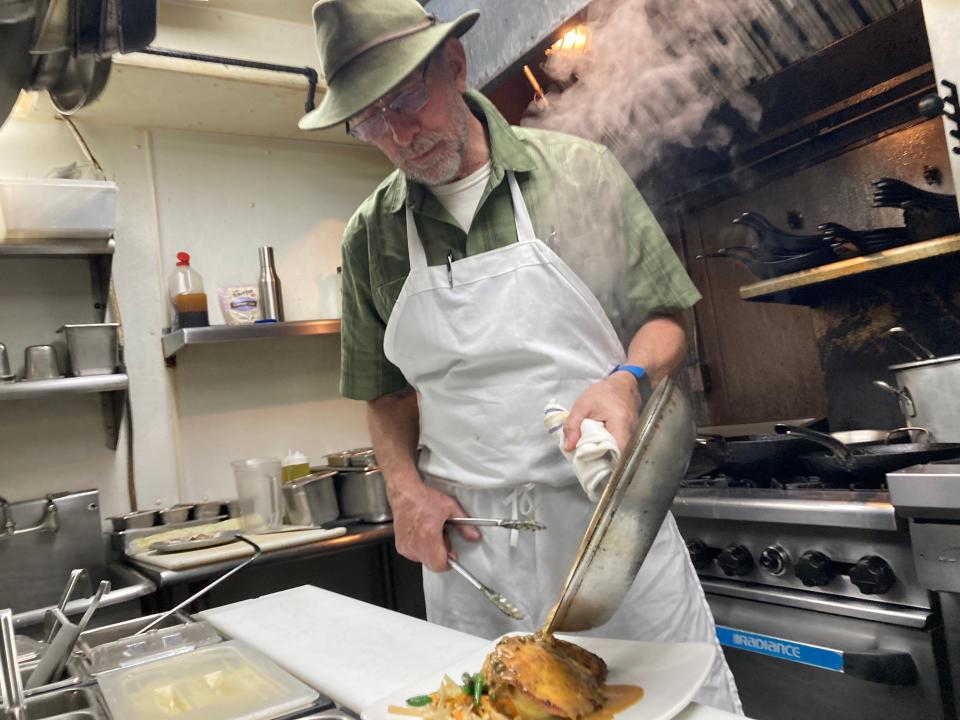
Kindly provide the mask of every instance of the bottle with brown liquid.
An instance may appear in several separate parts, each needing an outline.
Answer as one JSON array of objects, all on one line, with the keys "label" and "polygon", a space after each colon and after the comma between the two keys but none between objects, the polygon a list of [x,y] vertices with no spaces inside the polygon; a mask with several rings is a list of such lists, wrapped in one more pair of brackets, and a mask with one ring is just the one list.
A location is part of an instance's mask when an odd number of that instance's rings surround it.
[{"label": "bottle with brown liquid", "polygon": [[173,309],[173,329],[196,327],[205,327],[209,325],[207,302],[207,297],[204,291],[201,277],[190,265],[190,255],[185,252],[180,252],[176,254],[178,261],[174,273],[170,276],[168,288]]}]

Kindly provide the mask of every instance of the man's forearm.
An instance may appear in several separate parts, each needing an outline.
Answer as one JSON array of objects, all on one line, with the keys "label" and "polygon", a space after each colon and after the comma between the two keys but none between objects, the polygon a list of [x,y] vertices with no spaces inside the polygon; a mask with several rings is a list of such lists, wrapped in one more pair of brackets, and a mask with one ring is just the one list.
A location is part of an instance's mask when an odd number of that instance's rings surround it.
[{"label": "man's forearm", "polygon": [[416,392],[410,389],[382,396],[367,402],[368,424],[375,455],[383,473],[388,489],[391,493],[403,485],[420,481],[416,462],[419,437],[419,410]]},{"label": "man's forearm", "polygon": [[685,353],[685,330],[678,320],[670,316],[656,316],[651,318],[641,326],[630,342],[627,355],[627,364],[638,365],[644,368],[652,386],[669,375],[682,363]]}]

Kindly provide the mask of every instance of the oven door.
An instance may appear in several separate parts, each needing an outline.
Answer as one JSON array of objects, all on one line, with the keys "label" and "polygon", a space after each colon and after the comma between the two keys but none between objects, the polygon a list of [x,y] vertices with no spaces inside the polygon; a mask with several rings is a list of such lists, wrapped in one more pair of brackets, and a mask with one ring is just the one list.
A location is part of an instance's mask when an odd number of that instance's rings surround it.
[{"label": "oven door", "polygon": [[736,681],[746,716],[760,720],[847,720],[887,718],[937,720],[954,719],[953,708],[945,709],[943,685],[950,680],[939,676],[938,659],[942,658],[942,630],[929,627],[931,612],[839,598],[805,598],[799,593],[703,579],[703,585],[718,627],[718,635]]}]

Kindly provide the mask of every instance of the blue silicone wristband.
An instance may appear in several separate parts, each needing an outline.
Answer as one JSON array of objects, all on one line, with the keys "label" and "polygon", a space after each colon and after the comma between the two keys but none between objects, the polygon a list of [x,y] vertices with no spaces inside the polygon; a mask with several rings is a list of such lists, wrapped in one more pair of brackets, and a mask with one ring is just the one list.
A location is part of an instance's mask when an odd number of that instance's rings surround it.
[{"label": "blue silicone wristband", "polygon": [[614,372],[621,371],[625,371],[631,373],[639,382],[646,374],[645,369],[639,366],[633,365],[619,364],[610,372],[611,376]]}]

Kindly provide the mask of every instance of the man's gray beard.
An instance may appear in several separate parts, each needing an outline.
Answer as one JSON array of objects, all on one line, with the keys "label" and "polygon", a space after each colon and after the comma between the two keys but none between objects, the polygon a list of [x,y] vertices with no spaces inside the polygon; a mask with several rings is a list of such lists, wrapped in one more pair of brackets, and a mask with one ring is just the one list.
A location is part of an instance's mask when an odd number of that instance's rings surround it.
[{"label": "man's gray beard", "polygon": [[444,184],[453,180],[461,168],[466,151],[468,129],[466,113],[469,112],[466,107],[462,107],[463,112],[456,115],[452,136],[448,137],[438,130],[418,137],[416,142],[403,153],[413,158],[438,144],[443,145],[429,165],[415,168],[404,165],[400,166],[408,177],[423,184],[432,186]]}]

